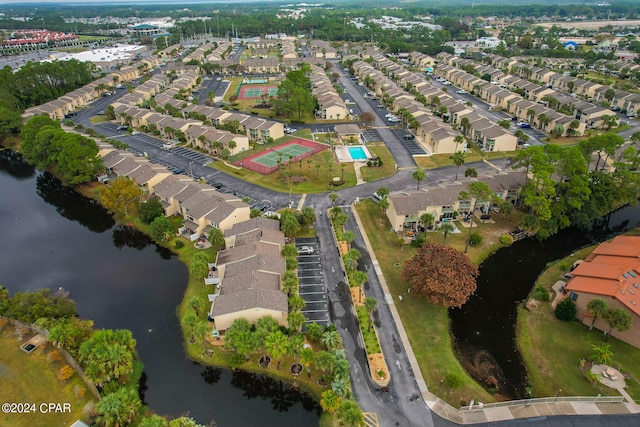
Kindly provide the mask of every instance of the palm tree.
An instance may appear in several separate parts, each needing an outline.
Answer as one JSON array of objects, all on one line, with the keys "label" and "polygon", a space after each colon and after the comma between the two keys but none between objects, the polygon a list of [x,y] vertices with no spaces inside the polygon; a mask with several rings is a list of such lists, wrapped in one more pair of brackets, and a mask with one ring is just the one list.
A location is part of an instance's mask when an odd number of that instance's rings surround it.
[{"label": "palm tree", "polygon": [[434,220],[434,215],[425,212],[425,213],[420,216],[420,220],[424,227],[428,229],[432,224]]},{"label": "palm tree", "polygon": [[466,135],[470,126],[470,121],[467,117],[463,117],[461,120],[460,124],[463,130],[463,133]]},{"label": "palm tree", "polygon": [[378,203],[381,210],[381,221],[386,211],[390,206],[389,200],[385,197],[380,200],[379,203]]},{"label": "palm tree", "polygon": [[298,295],[293,295],[295,296],[290,297],[288,301],[290,310],[293,311],[297,311],[295,312],[302,310],[306,305],[306,303],[304,299]]},{"label": "palm tree", "polygon": [[293,277],[294,278],[287,278],[282,281],[282,290],[291,296],[291,295],[295,295],[297,292],[299,287],[299,283],[297,278]]},{"label": "palm tree", "polygon": [[375,310],[376,310],[378,303],[378,302],[375,298],[371,297],[366,297],[364,303],[364,304],[369,316],[369,323],[368,330],[370,331],[373,322],[372,315]]},{"label": "palm tree", "polygon": [[229,140],[228,146],[232,154],[233,154],[234,149],[237,147],[237,144],[235,140],[231,140],[230,142]]},{"label": "palm tree", "polygon": [[268,352],[271,356],[277,360],[277,369],[280,370],[280,363],[282,358],[287,352],[288,345],[289,343],[286,336],[279,330],[269,333],[266,337],[265,342],[265,346]]},{"label": "palm tree", "polygon": [[607,341],[613,329],[623,332],[627,330],[631,327],[632,322],[632,318],[628,311],[618,307],[618,308],[609,309],[605,317],[608,324],[609,324],[610,328],[607,334],[605,341]]},{"label": "palm tree", "polygon": [[454,231],[454,227],[452,223],[450,222],[445,222],[441,224],[440,229],[443,235],[443,245],[446,241],[447,235]]},{"label": "palm tree", "polygon": [[209,333],[211,331],[211,327],[210,327],[208,322],[204,320],[197,322],[194,326],[192,330],[192,334],[195,341],[204,339]]},{"label": "palm tree", "polygon": [[123,427],[129,425],[133,418],[141,408],[142,404],[136,390],[130,387],[119,389],[115,392],[104,395],[100,401],[96,406],[97,420],[99,424],[105,427]]},{"label": "palm tree", "polygon": [[324,347],[329,350],[337,348],[340,343],[340,336],[337,331],[333,330],[329,330],[324,332],[321,338],[321,342]]},{"label": "palm tree", "polygon": [[340,405],[337,411],[337,417],[340,421],[340,424],[346,427],[361,427],[365,425],[364,418],[362,411],[356,402],[352,400],[344,400]]},{"label": "palm tree", "polygon": [[426,171],[420,167],[418,165],[418,167],[414,172],[412,176],[417,182],[417,189],[419,192],[420,188],[420,184],[426,177]]},{"label": "palm tree", "polygon": [[462,151],[458,151],[455,153],[450,157],[453,161],[456,166],[456,172],[455,179],[457,182],[459,168],[465,163],[465,153]]},{"label": "palm tree", "polygon": [[329,352],[325,351],[319,351],[315,356],[315,364],[316,368],[321,370],[324,378],[327,372],[332,372],[335,366],[336,360],[335,356]]},{"label": "palm tree", "polygon": [[332,390],[328,390],[324,392],[323,391],[320,403],[323,410],[329,413],[334,413],[339,409],[342,402],[342,398],[334,393]]},{"label": "palm tree", "polygon": [[477,170],[473,167],[470,167],[465,170],[465,177],[469,178],[478,176]]},{"label": "palm tree", "polygon": [[288,324],[289,324],[289,328],[297,332],[301,332],[302,328],[303,325],[306,320],[305,316],[301,312],[297,311],[290,313],[287,318]]},{"label": "palm tree", "polygon": [[307,372],[309,379],[311,376],[311,365],[313,362],[315,358],[315,354],[312,348],[303,348],[300,353],[300,362],[305,368]]},{"label": "palm tree", "polygon": [[461,135],[457,135],[454,139],[455,144],[456,143],[455,150],[457,153],[458,149],[458,145],[464,142],[464,137]]},{"label": "palm tree", "polygon": [[296,363],[300,360],[301,354],[304,349],[304,336],[300,334],[293,334],[289,339],[288,354],[294,357]]},{"label": "palm tree", "polygon": [[349,230],[347,230],[343,232],[342,240],[348,242],[346,243],[351,243],[355,238],[355,234],[351,231]]},{"label": "palm tree", "polygon": [[590,327],[590,331],[592,330],[596,321],[598,317],[605,317],[608,311],[608,307],[605,301],[599,298],[595,298],[588,302],[586,307],[589,312],[593,315],[593,318]]},{"label": "palm tree", "polygon": [[306,328],[307,332],[307,335],[309,339],[316,342],[320,340],[321,337],[323,332],[322,328],[318,323],[314,322],[307,324]]},{"label": "palm tree", "polygon": [[199,311],[203,308],[204,302],[199,296],[195,295],[190,298],[187,302],[188,307],[192,308],[197,316],[199,316]]}]

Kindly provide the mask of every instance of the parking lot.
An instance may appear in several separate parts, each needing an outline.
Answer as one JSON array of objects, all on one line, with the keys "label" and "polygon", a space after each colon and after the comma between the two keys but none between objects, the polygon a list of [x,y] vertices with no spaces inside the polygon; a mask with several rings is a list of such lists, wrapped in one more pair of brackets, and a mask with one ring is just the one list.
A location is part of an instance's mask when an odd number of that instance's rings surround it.
[{"label": "parking lot", "polygon": [[[183,147],[175,147],[171,149],[172,153],[179,155],[191,161],[196,162],[204,166],[209,165],[213,160],[211,157],[190,149]],[[130,134],[130,138],[134,139],[134,140],[148,144],[157,148],[162,148],[167,145],[167,141],[142,133]],[[104,122],[97,125],[103,128],[116,132],[118,125],[110,122]]]},{"label": "parking lot", "polygon": [[362,130],[361,132],[361,136],[363,140],[364,143],[367,143],[381,141],[381,139],[379,135],[376,130],[371,129],[369,130]]},{"label": "parking lot", "polygon": [[316,322],[323,326],[328,326],[329,322],[329,317],[326,287],[320,256],[320,246],[319,241],[315,238],[299,238],[294,242],[299,251],[302,246],[312,248],[313,253],[298,254],[297,258],[298,262],[299,294],[306,302],[306,306],[302,311],[308,322]]},{"label": "parking lot", "polygon": [[419,144],[415,138],[411,139],[406,139],[405,136],[412,134],[408,130],[400,129],[396,129],[392,131],[394,131],[398,137],[406,147],[411,155],[425,155],[427,154],[423,147]]}]

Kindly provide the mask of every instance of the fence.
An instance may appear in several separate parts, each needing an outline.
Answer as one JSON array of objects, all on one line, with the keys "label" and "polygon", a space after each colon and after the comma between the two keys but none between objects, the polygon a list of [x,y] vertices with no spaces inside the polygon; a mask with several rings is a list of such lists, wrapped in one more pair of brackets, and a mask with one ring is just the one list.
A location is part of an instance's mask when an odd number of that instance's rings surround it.
[{"label": "fence", "polygon": [[[276,151],[290,145],[296,144],[304,147],[311,148],[311,150],[294,157],[290,161],[287,156],[283,156],[282,165],[287,165],[291,162],[296,162],[300,160],[311,156],[329,148],[328,145],[319,143],[305,139],[297,138],[286,143],[270,148],[271,152]],[[268,153],[270,151],[263,151],[234,162],[233,164],[259,173],[265,175],[275,172],[279,167],[277,164],[270,167],[254,161],[256,159]]]},{"label": "fence", "polygon": [[466,412],[501,407],[524,406],[539,404],[549,404],[573,402],[594,403],[622,403],[626,399],[622,396],[561,396],[555,397],[535,398],[484,404],[480,403],[475,405],[470,405],[464,406],[459,409],[460,412]]},{"label": "fence", "polygon": [[[75,359],[62,347],[57,347],[57,349],[65,359],[68,365],[74,369],[76,373],[83,381],[91,393],[99,400],[101,399],[99,392],[93,383],[87,378],[82,369]],[[5,319],[11,326],[24,328],[48,338],[49,336],[49,331],[31,324],[19,321],[15,319],[0,316],[0,319]]]}]

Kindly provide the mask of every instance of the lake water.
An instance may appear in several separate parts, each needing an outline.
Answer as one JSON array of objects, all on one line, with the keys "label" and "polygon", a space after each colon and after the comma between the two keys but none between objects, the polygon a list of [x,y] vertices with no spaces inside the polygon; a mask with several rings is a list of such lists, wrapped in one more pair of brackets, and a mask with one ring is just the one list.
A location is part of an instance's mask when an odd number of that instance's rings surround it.
[{"label": "lake water", "polygon": [[188,278],[187,268],[170,252],[155,245],[144,235],[131,228],[116,224],[100,205],[63,186],[51,175],[38,172],[24,163],[21,157],[9,150],[0,151],[0,237],[3,249],[0,258],[0,283],[12,293],[47,288],[56,289],[62,285],[76,302],[79,316],[94,320],[97,328],[126,328],[132,330],[146,374],[144,400],[156,413],[177,416],[188,414],[204,425],[214,418],[219,427],[318,426],[320,410],[318,403],[309,396],[292,389],[289,385],[258,375],[202,366],[187,359],[183,350],[181,332],[175,311],[182,298]]},{"label": "lake water", "polygon": [[513,399],[525,396],[525,388],[527,384],[526,371],[520,354],[515,345],[515,327],[518,304],[527,297],[538,276],[545,268],[547,263],[564,257],[579,248],[636,227],[640,225],[640,206],[628,207],[616,211],[602,221],[591,232],[572,228],[566,229],[544,241],[524,240],[499,250],[482,264],[477,282],[477,291],[462,308],[449,310],[451,329],[461,361],[471,374],[475,369],[475,378],[481,376],[504,398]]}]

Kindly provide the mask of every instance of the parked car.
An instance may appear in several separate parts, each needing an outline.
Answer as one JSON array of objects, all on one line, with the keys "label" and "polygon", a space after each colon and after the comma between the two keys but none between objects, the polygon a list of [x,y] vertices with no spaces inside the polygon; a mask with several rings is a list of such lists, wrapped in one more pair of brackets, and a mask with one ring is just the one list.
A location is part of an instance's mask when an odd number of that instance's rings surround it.
[{"label": "parked car", "polygon": [[298,254],[301,255],[309,255],[314,253],[314,248],[310,246],[300,246],[298,249]]},{"label": "parked car", "polygon": [[530,124],[526,123],[520,123],[519,126],[521,128],[531,128]]},{"label": "parked car", "polygon": [[121,125],[117,126],[116,130],[119,131],[127,131],[129,128],[129,126],[125,125]]},{"label": "parked car", "polygon": [[466,94],[469,93],[465,90],[462,90],[462,89],[455,92],[458,94]]}]

